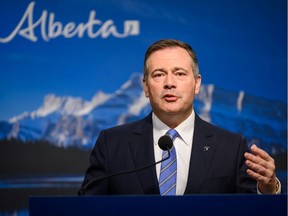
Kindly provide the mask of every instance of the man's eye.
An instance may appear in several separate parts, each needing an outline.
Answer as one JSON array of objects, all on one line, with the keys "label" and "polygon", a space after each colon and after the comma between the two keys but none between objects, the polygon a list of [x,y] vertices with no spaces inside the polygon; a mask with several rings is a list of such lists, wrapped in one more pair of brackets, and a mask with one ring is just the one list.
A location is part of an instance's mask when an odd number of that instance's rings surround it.
[{"label": "man's eye", "polygon": [[184,76],[187,75],[183,72],[177,72],[176,75],[179,76]]},{"label": "man's eye", "polygon": [[164,76],[165,78],[165,73],[157,72],[158,73],[154,73],[152,76],[152,77],[155,81],[159,81],[163,80]]},{"label": "man's eye", "polygon": [[153,77],[160,77],[165,75],[162,73],[157,73],[153,75],[155,76]]}]

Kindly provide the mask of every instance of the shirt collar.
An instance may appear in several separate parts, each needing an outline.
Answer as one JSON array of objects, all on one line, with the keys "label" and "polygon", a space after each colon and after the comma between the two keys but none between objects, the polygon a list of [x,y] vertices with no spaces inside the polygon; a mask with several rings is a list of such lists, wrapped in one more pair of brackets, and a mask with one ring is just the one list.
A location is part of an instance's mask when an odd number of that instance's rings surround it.
[{"label": "shirt collar", "polygon": [[[191,145],[192,143],[192,134],[194,130],[195,114],[194,110],[192,110],[192,112],[190,116],[183,122],[175,128],[179,134],[181,139],[183,140],[186,145]],[[154,144],[157,145],[159,144],[157,143],[160,137],[164,135],[170,128],[157,117],[153,111],[152,116],[153,127],[154,137]]]}]

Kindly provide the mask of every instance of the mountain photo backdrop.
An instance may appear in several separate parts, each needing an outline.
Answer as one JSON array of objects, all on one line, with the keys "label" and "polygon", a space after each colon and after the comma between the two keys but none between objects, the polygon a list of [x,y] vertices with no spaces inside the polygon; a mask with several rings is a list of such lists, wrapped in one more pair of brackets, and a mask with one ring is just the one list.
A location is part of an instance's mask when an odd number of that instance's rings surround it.
[{"label": "mountain photo backdrop", "polygon": [[275,159],[277,176],[280,180],[284,193],[287,193],[287,6],[287,2],[282,0],[249,1],[210,0],[200,1],[157,1],[119,0],[91,1],[87,0],[51,1],[12,0],[0,2],[0,160],[0,215],[29,215],[28,202],[30,196],[41,195],[76,195],[89,164],[90,153],[101,130],[140,119],[151,113],[151,107],[142,89],[142,68],[145,51],[150,44],[162,38],[175,38],[189,43],[195,50],[198,57],[202,83],[201,89],[194,102],[194,110],[205,120],[220,127],[245,136],[249,146],[254,143],[265,150]]}]

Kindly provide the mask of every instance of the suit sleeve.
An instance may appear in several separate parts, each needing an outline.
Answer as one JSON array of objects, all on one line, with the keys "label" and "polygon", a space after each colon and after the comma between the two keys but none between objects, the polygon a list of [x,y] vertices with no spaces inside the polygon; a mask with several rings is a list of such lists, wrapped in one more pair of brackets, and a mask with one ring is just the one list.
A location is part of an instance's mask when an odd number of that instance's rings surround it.
[{"label": "suit sleeve", "polygon": [[108,173],[107,151],[106,144],[105,136],[105,132],[101,132],[92,151],[90,155],[90,164],[87,170],[80,191],[77,193],[83,195],[109,194],[109,179],[97,180],[98,179],[105,177]]},{"label": "suit sleeve", "polygon": [[257,182],[253,179],[249,177],[246,171],[248,167],[247,166],[245,162],[245,160],[244,153],[249,151],[246,139],[242,136],[241,135],[241,140],[238,149],[237,167],[236,180],[236,193],[254,193],[256,194],[257,193],[256,184]]}]

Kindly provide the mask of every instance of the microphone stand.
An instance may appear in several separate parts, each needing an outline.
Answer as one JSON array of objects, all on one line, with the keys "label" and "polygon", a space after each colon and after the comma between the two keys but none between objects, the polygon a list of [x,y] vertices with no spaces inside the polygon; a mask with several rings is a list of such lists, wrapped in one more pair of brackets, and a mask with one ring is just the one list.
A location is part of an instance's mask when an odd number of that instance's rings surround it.
[{"label": "microphone stand", "polygon": [[78,195],[84,195],[84,194],[88,188],[95,184],[96,182],[104,180],[110,178],[125,174],[127,174],[144,170],[145,169],[149,168],[165,161],[170,158],[170,150],[168,146],[167,150],[168,152],[168,156],[165,158],[157,162],[137,169],[127,170],[129,171],[124,171],[116,173],[109,175],[106,176],[101,178],[95,179],[94,179],[89,182],[83,187],[81,189],[78,193]]}]

